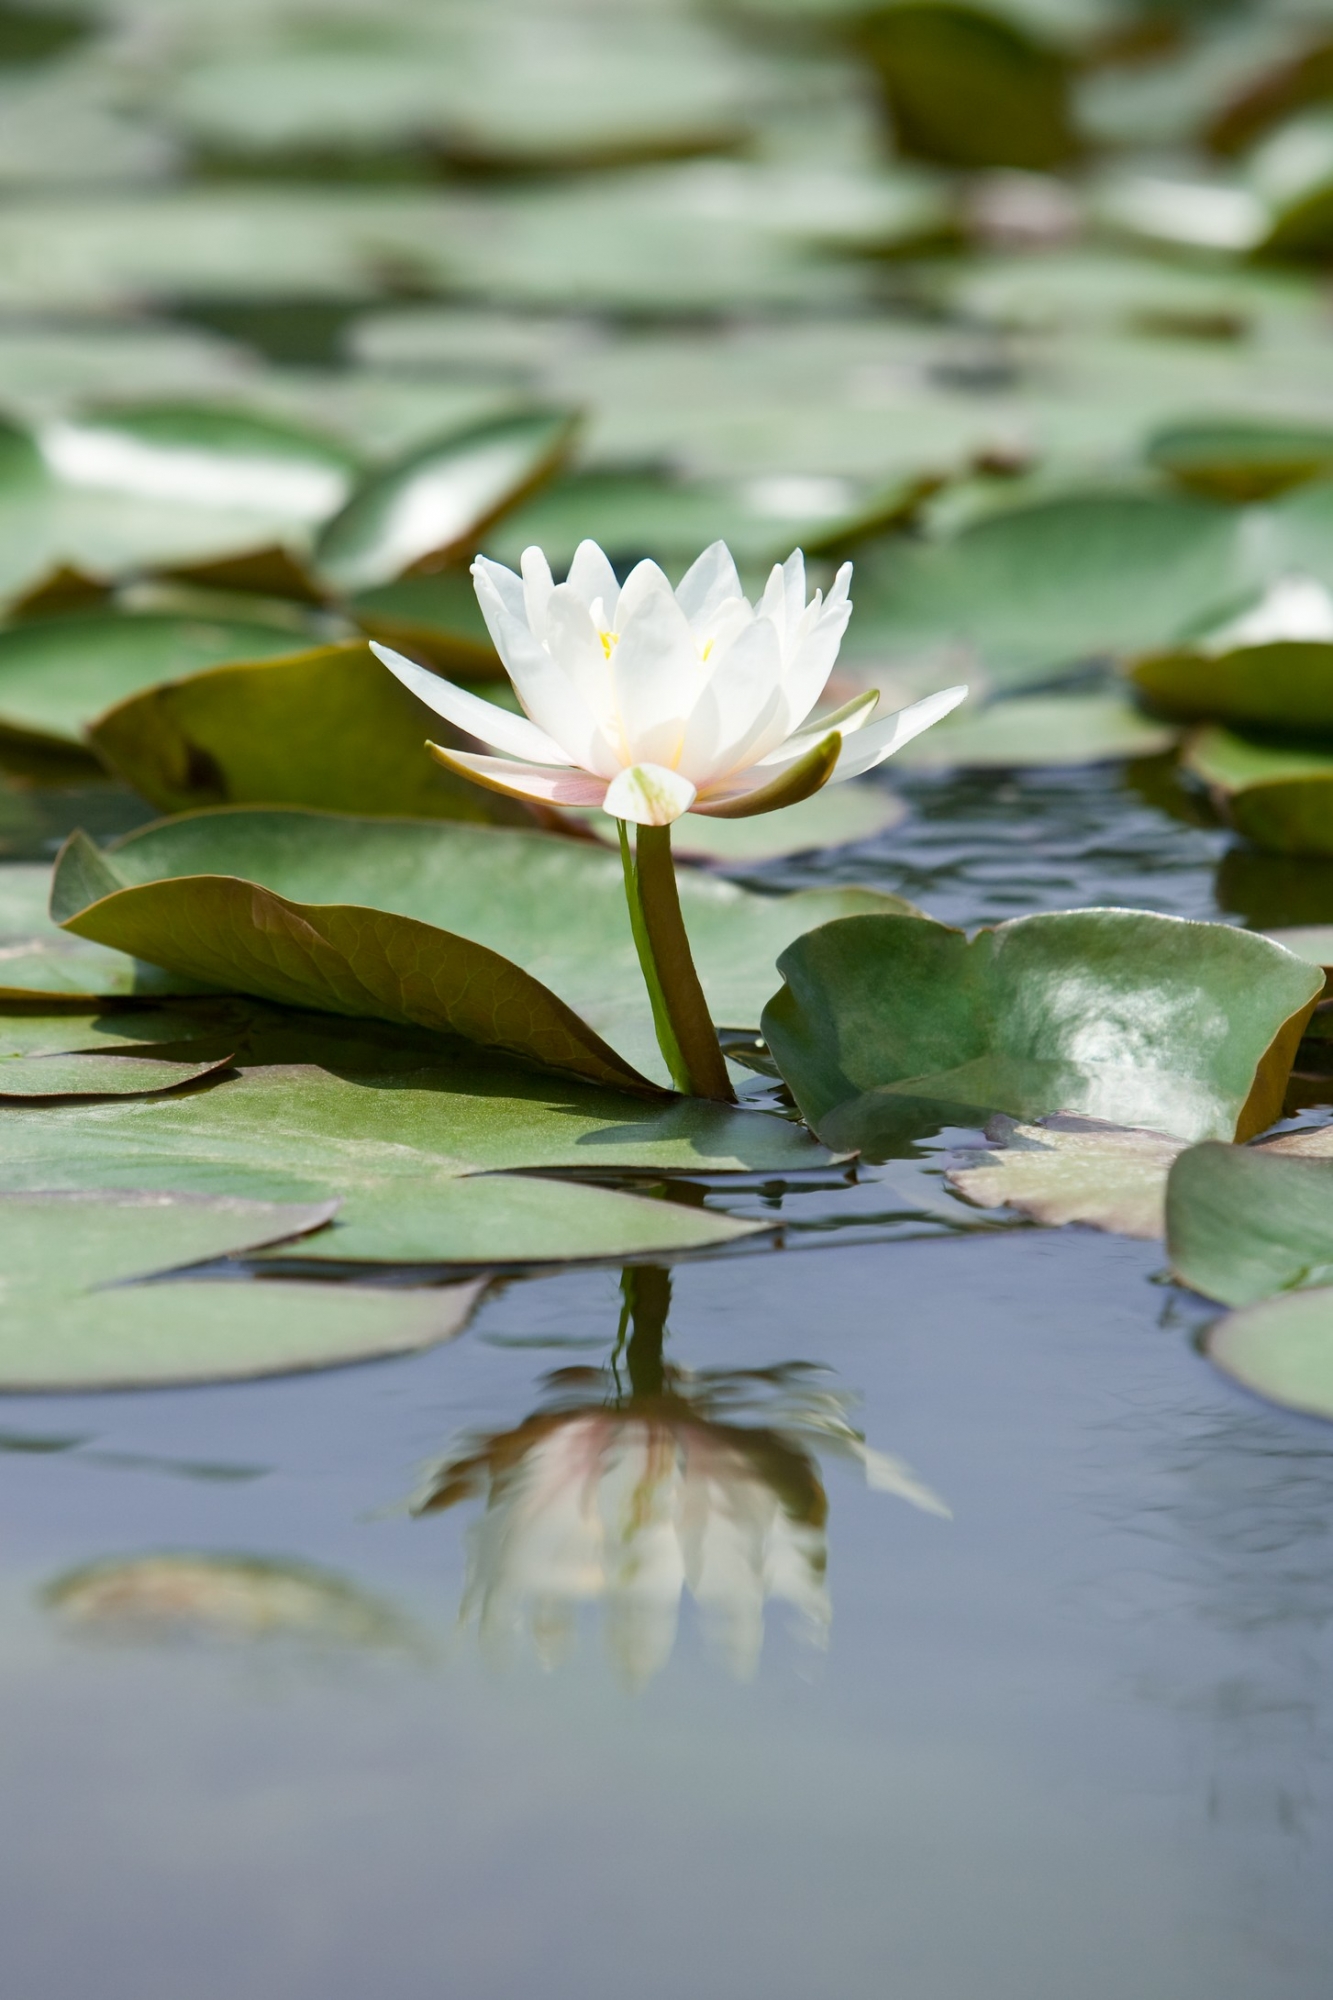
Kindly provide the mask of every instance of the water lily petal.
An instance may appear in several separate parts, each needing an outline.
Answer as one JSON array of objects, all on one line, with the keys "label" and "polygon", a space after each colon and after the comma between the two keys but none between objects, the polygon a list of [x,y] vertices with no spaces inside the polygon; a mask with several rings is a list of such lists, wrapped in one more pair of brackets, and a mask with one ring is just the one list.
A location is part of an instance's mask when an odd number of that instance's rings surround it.
[{"label": "water lily petal", "polygon": [[612,665],[587,608],[569,583],[554,589],[547,609],[546,648],[566,677],[595,726],[593,736],[580,739],[584,747],[577,761],[609,779],[622,767],[625,759]]},{"label": "water lily petal", "polygon": [[685,725],[677,767],[701,786],[713,777],[744,767],[752,758],[752,745],[767,733],[778,714],[781,697],[782,659],[779,636],[770,619],[759,617],[743,628],[730,646],[721,649]]},{"label": "water lily petal", "polygon": [[537,545],[531,545],[522,552],[521,563],[526,619],[529,628],[540,641],[546,638],[547,608],[555,586],[549,564],[542,550]]},{"label": "water lily petal", "polygon": [[589,610],[599,598],[608,612],[613,610],[618,599],[620,587],[611,563],[598,544],[586,538],[577,548],[567,576],[567,586]]},{"label": "water lily petal", "polygon": [[792,552],[782,567],[782,575],[785,605],[785,631],[794,636],[806,608],[806,584],[803,552],[799,549]]},{"label": "water lily petal", "polygon": [[605,781],[582,771],[556,768],[456,751],[431,742],[426,746],[431,756],[439,763],[487,789],[509,796],[558,806],[594,807],[602,804],[608,790]]},{"label": "water lily petal", "polygon": [[622,771],[605,790],[602,809],[616,818],[654,826],[670,824],[694,806],[696,787],[674,770],[648,763],[637,764]]},{"label": "water lily petal", "polygon": [[725,603],[744,598],[735,564],[726,543],[720,540],[711,544],[686,572],[676,590],[677,602],[699,640],[711,635],[719,611]]},{"label": "water lily petal", "polygon": [[527,715],[558,745],[571,762],[590,769],[598,768],[594,759],[601,755],[602,735],[598,719],[561,666],[527,626],[509,612],[487,570],[478,565],[474,569],[477,598],[493,640]]},{"label": "water lily petal", "polygon": [[480,577],[485,576],[491,588],[510,615],[521,623],[527,623],[526,600],[522,578],[504,565],[479,555],[470,566],[475,588]]},{"label": "water lily petal", "polygon": [[661,571],[635,582],[646,566],[640,565],[622,592],[618,610],[619,636],[610,660],[624,756],[635,762],[673,764],[678,756],[687,719],[699,697],[705,679],[690,627]]},{"label": "water lily petal", "polygon": [[872,689],[820,717],[812,719],[786,739],[774,750],[754,761],[757,767],[788,763],[836,728],[844,738],[863,729],[880,701],[879,690]]},{"label": "water lily petal", "polygon": [[715,783],[697,800],[692,810],[697,814],[722,818],[744,818],[784,808],[810,796],[833,778],[842,746],[842,739],[836,729],[798,758],[775,771],[756,766]]},{"label": "water lily petal", "polygon": [[843,782],[876,767],[904,745],[958,706],[968,694],[967,686],[956,686],[927,697],[861,730],[845,745],[831,782]]},{"label": "water lily petal", "polygon": [[385,645],[371,641],[371,649],[392,674],[420,700],[459,729],[501,751],[538,764],[566,766],[570,761],[558,745],[527,718],[500,708],[421,667]]},{"label": "water lily petal", "polygon": [[794,731],[804,723],[822,694],[833,668],[852,609],[850,601],[844,596],[836,604],[824,605],[816,622],[788,655],[783,681],[787,733]]}]

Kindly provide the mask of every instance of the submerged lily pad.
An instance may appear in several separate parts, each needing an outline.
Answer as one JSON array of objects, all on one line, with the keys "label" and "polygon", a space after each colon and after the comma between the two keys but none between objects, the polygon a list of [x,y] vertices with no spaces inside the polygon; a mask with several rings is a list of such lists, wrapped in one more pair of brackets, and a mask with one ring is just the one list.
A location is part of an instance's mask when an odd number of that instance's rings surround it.
[{"label": "submerged lily pad", "polygon": [[86,729],[103,710],[148,687],[218,661],[290,653],[294,639],[290,628],[243,620],[104,612],[33,620],[0,632],[0,731],[24,740],[66,749],[83,745]]},{"label": "submerged lily pad", "polygon": [[1031,1126],[1004,1119],[994,1121],[1003,1149],[947,1176],[948,1184],[969,1201],[984,1208],[1006,1207],[1049,1227],[1077,1223],[1128,1236],[1153,1240],[1165,1234],[1164,1208],[1168,1170],[1187,1142],[1161,1133],[1111,1125],[1094,1120],[1055,1115]]},{"label": "submerged lily pad", "polygon": [[418,448],[398,463],[373,473],[352,493],[345,507],[328,522],[316,542],[316,569],[343,590],[364,592],[408,574],[434,571],[471,550],[489,525],[554,473],[572,448],[578,421],[566,412],[536,410],[485,421]]},{"label": "submerged lily pad", "polygon": [[[625,907],[619,855],[586,843],[497,829],[235,808],[190,815],[132,836],[102,856],[80,837],[68,844],[58,867],[52,907],[67,930],[207,984],[296,1005],[439,1028],[616,1086],[643,1086],[644,1077],[664,1077]],[[682,873],[681,901],[713,1018],[727,1026],[756,1026],[778,954],[799,933],[836,915],[911,907],[866,890],[809,891],[790,897],[760,897],[718,878]]]},{"label": "submerged lily pad", "polygon": [[440,720],[384,669],[364,642],[350,641],[261,661],[237,661],[144,691],[101,716],[89,729],[89,741],[108,765],[164,813],[223,803],[285,803],[355,813],[410,815],[491,823],[531,824],[527,810],[446,770],[424,753],[426,738],[440,735]]},{"label": "submerged lily pad", "polygon": [[[1244,1136],[1263,1130],[1277,1115],[1299,1037],[1323,984],[1319,971],[1252,933],[1136,911],[1104,909],[1021,917],[975,937],[930,921],[864,916],[831,923],[797,941],[778,961],[785,985],[764,1011],[763,1034],[806,1119],[827,1143],[872,1150],[911,1104],[1008,1112],[1023,1119],[1062,1110],[1191,1139]],[[977,1122],[953,1115],[937,1122]]]},{"label": "submerged lily pad", "polygon": [[1173,1275],[1191,1289],[1236,1308],[1292,1288],[1333,1283],[1333,1158],[1294,1157],[1279,1141],[1253,1147],[1197,1146],[1182,1154],[1172,1170],[1167,1193],[1167,1243]]},{"label": "submerged lily pad", "polygon": [[1203,1342],[1204,1352],[1216,1366],[1246,1388],[1269,1401],[1298,1412],[1333,1420],[1333,1288],[1324,1287],[1269,1299],[1228,1315],[1210,1328]]}]

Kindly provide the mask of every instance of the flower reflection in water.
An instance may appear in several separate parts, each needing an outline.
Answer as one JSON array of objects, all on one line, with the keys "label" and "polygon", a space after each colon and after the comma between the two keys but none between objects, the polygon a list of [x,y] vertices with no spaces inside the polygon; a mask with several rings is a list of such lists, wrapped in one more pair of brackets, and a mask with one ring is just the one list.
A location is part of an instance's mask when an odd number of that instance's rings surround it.
[{"label": "flower reflection in water", "polygon": [[555,1665],[572,1646],[580,1604],[601,1603],[608,1652],[626,1682],[641,1686],[665,1665],[674,1644],[683,1589],[693,1596],[711,1641],[738,1679],[753,1674],[761,1651],[766,1599],[792,1606],[797,1630],[817,1645],[825,1644],[831,1613],[826,1580],[826,1497],[815,1451],[831,1451],[861,1464],[869,1486],[941,1516],[949,1510],[899,1462],[871,1449],[849,1420],[849,1397],[822,1384],[822,1371],[803,1363],[746,1371],[685,1371],[663,1358],[671,1279],[665,1270],[642,1266],[625,1272],[619,1338],[608,1368],[568,1368],[548,1376],[546,1405],[510,1431],[471,1438],[435,1468],[414,1510],[424,1514],[484,1496],[486,1509],[472,1529],[461,1621],[476,1619],[485,1649],[501,1656],[526,1628],[543,1665]]}]

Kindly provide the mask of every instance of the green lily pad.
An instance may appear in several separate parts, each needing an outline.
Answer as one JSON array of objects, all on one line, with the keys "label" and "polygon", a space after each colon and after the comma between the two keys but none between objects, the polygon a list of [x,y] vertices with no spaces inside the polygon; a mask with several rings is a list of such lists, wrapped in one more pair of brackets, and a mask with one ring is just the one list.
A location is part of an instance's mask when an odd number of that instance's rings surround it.
[{"label": "green lily pad", "polygon": [[[245,1003],[199,1003],[198,1024],[237,1052],[234,1073],[186,1097],[16,1106],[0,1122],[0,1182],[11,1188],[130,1188],[292,1200],[339,1199],[338,1227],[316,1254],[337,1261],[510,1264],[650,1255],[715,1246],[745,1234],[745,1227],[705,1210],[529,1174],[621,1180],[641,1175],[757,1173],[772,1178],[829,1165],[829,1156],[800,1126],[780,1117],[687,1099],[654,1101],[535,1074],[415,1031],[277,1012]],[[29,1033],[61,1035],[58,1019]]]},{"label": "green lily pad", "polygon": [[1333,751],[1314,744],[1294,744],[1249,737],[1217,726],[1207,726],[1192,733],[1187,740],[1180,760],[1183,766],[1219,794],[1231,794],[1254,784],[1291,777],[1333,774]]},{"label": "green lily pad", "polygon": [[250,659],[292,651],[291,629],[249,621],[177,617],[154,614],[94,613],[36,620],[0,631],[0,731],[26,741],[63,748],[82,745],[87,727],[104,709],[154,684],[226,659]]},{"label": "green lily pad", "polygon": [[917,769],[977,768],[1014,769],[1083,764],[1160,754],[1172,746],[1176,732],[1114,696],[1074,695],[1017,697],[977,709],[968,705],[897,753],[899,763]]},{"label": "green lily pad", "polygon": [[477,1286],[418,1292],[325,1285],[168,1279],[134,1283],[156,1271],[234,1254],[321,1226],[330,1209],[162,1193],[100,1192],[8,1193],[0,1196],[0,1244],[6,1275],[6,1311],[0,1333],[0,1384],[7,1390],[72,1390],[242,1378],[338,1364],[431,1345],[459,1331],[477,1295]]},{"label": "green lily pad", "polygon": [[1333,925],[1302,925],[1268,930],[1263,933],[1309,963],[1320,966],[1327,972],[1333,968]]},{"label": "green lily pad", "polygon": [[[68,844],[57,871],[52,907],[68,931],[201,982],[290,1004],[443,1029],[605,1082],[629,1087],[663,1076],[625,906],[620,857],[598,846],[536,834],[409,821],[364,820],[285,809],[223,808],[148,828],[101,856],[80,838]],[[778,954],[799,933],[836,915],[908,908],[900,900],[850,888],[763,898],[716,878],[681,872],[681,902],[713,1018],[727,1026],[755,1026]]]},{"label": "green lily pad", "polygon": [[895,137],[906,153],[959,168],[1010,167],[1042,172],[1070,159],[1078,149],[1069,95],[1071,68],[1066,50],[1032,31],[1018,9],[944,4],[905,4],[901,1],[867,11],[856,24],[855,45],[878,73]]},{"label": "green lily pad", "polygon": [[578,421],[566,412],[531,410],[479,423],[415,449],[404,459],[371,475],[352,494],[344,508],[326,524],[315,546],[316,569],[343,590],[363,592],[409,574],[436,571],[458,555],[470,554],[487,527],[555,473],[572,448]]},{"label": "green lily pad", "polygon": [[284,803],[355,813],[412,815],[488,823],[531,824],[525,808],[458,777],[424,754],[426,738],[440,735],[439,719],[384,670],[365,642],[351,641],[260,661],[236,661],[140,692],[99,718],[88,730],[89,741],[106,764],[164,813],[223,803]]},{"label": "green lily pad", "polygon": [[1233,418],[1218,418],[1164,426],[1149,439],[1145,453],[1148,461],[1190,491],[1223,501],[1244,502],[1266,499],[1333,471],[1333,431],[1325,427]]},{"label": "green lily pad", "polygon": [[1236,511],[1189,496],[1084,493],[1015,508],[974,523],[946,541],[922,545],[892,545],[858,564],[855,614],[845,650],[850,660],[919,654],[951,647],[980,660],[1000,687],[1020,687],[1092,658],[1142,649],[1233,594],[1247,569]]},{"label": "green lily pad", "polygon": [[0,869],[0,1002],[40,1000],[49,1006],[62,1001],[81,1009],[97,998],[124,998],[199,991],[199,983],[164,971],[61,929],[49,916],[51,870],[39,864],[11,863]]},{"label": "green lily pad", "polygon": [[1223,1318],[1207,1331],[1202,1350],[1218,1368],[1255,1394],[1288,1409],[1333,1420],[1333,1288],[1320,1288],[1269,1299]]},{"label": "green lily pad", "polygon": [[1173,1166],[1167,1193],[1167,1241],[1173,1275],[1190,1288],[1232,1307],[1246,1306],[1282,1290],[1333,1282],[1333,1159],[1294,1156],[1278,1141],[1249,1148],[1208,1144],[1188,1149]]},{"label": "green lily pad", "polygon": [[[1278,1114],[1296,1046],[1323,983],[1318,971],[1254,934],[1142,912],[1108,909],[1032,916],[981,931],[975,939],[931,921],[858,917],[826,925],[798,940],[778,961],[785,985],[764,1011],[762,1033],[805,1118],[827,1143],[872,1150],[914,1104],[1008,1112],[1024,1119],[1060,1110],[1191,1139],[1242,1136],[1264,1129]],[[955,1115],[937,1122],[978,1122]]]},{"label": "green lily pad", "polygon": [[1199,646],[1185,646],[1139,657],[1129,670],[1132,681],[1155,712],[1180,721],[1222,720],[1242,724],[1333,733],[1333,642],[1282,640],[1215,651]]},{"label": "green lily pad", "polygon": [[875,838],[901,822],[907,810],[905,803],[885,786],[874,780],[827,786],[799,803],[765,814],[730,820],[699,814],[685,814],[676,828],[675,848],[683,858],[713,861],[736,869],[812,850],[853,844]]},{"label": "green lily pad", "polygon": [[199,1062],[156,1057],[86,1053],[53,1053],[0,1059],[0,1099],[137,1096],[147,1096],[183,1088],[227,1067],[228,1058]]},{"label": "green lily pad", "polygon": [[1030,1126],[1004,1119],[993,1121],[1003,1146],[971,1166],[949,1172],[947,1183],[968,1201],[987,1209],[1007,1207],[1047,1227],[1079,1223],[1135,1238],[1156,1239],[1165,1233],[1164,1208],[1168,1170],[1187,1142],[1160,1133],[1057,1115]]},{"label": "green lily pad", "polygon": [[1228,816],[1236,829],[1257,847],[1273,854],[1314,858],[1333,858],[1333,771],[1255,782],[1231,794],[1226,801]]}]

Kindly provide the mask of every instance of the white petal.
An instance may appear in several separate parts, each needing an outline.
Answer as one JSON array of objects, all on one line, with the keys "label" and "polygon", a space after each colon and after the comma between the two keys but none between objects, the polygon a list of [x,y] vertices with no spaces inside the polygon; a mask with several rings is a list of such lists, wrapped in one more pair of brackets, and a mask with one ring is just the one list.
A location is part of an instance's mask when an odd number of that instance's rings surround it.
[{"label": "white petal", "polygon": [[760,768],[789,762],[803,754],[836,727],[845,738],[865,728],[881,697],[878,690],[873,689],[820,717],[810,719],[776,748],[755,761]]},{"label": "white petal", "polygon": [[691,630],[660,570],[644,578],[632,592],[637,570],[622,593],[618,612],[619,638],[610,660],[625,759],[634,762],[673,764],[679,753],[686,722],[702,690],[704,677]]},{"label": "white petal", "polygon": [[480,601],[481,595],[479,585],[481,577],[485,577],[493,591],[510,615],[522,623],[526,623],[526,603],[522,579],[509,568],[490,559],[479,556],[473,561],[470,572]]},{"label": "white petal", "polygon": [[627,753],[623,745],[612,666],[588,610],[569,584],[554,589],[547,612],[546,646],[595,724],[596,735],[587,746],[588,754],[578,760],[609,779],[624,765]]},{"label": "white petal", "polygon": [[491,790],[507,795],[560,806],[594,807],[602,804],[607,790],[605,781],[582,771],[549,767],[452,750],[432,743],[429,747],[437,761]]},{"label": "white petal", "polygon": [[487,574],[483,571],[476,576],[477,597],[493,639],[526,712],[574,764],[595,770],[605,754],[599,721],[562,668],[526,625],[510,615]]},{"label": "white petal", "polygon": [[850,602],[845,598],[831,608],[824,606],[817,622],[788,656],[783,677],[786,732],[794,731],[802,725],[817,703],[831,674],[852,609]]},{"label": "white petal", "polygon": [[967,686],[957,686],[927,697],[863,729],[847,741],[830,782],[842,782],[876,767],[904,745],[958,706],[968,694]]},{"label": "white petal", "polygon": [[570,762],[557,744],[528,719],[493,705],[412,662],[386,646],[371,641],[371,650],[412,694],[459,729],[505,753],[536,763],[562,767]]},{"label": "white petal", "polygon": [[690,809],[696,796],[696,787],[675,771],[654,764],[636,764],[620,773],[606,790],[602,805],[606,812],[619,819],[657,826],[670,824]]},{"label": "white petal", "polygon": [[715,624],[717,613],[726,602],[743,597],[735,563],[726,544],[719,540],[711,545],[689,568],[676,589],[677,602],[699,639],[709,636]]},{"label": "white petal", "polygon": [[567,576],[567,586],[589,610],[599,597],[608,611],[615,607],[620,587],[609,559],[595,542],[585,539],[577,548]]},{"label": "white petal", "polygon": [[751,747],[765,737],[778,713],[781,697],[782,656],[778,633],[770,620],[762,617],[751,622],[718,658],[688,719],[681,744],[678,768],[700,786],[753,760]]},{"label": "white petal", "polygon": [[537,545],[531,545],[522,552],[521,565],[527,623],[534,635],[541,640],[546,636],[547,609],[554,587],[551,570],[543,551]]},{"label": "white petal", "polygon": [[806,584],[803,552],[797,548],[788,558],[782,568],[785,601],[786,629],[788,633],[794,634],[806,609]]}]

